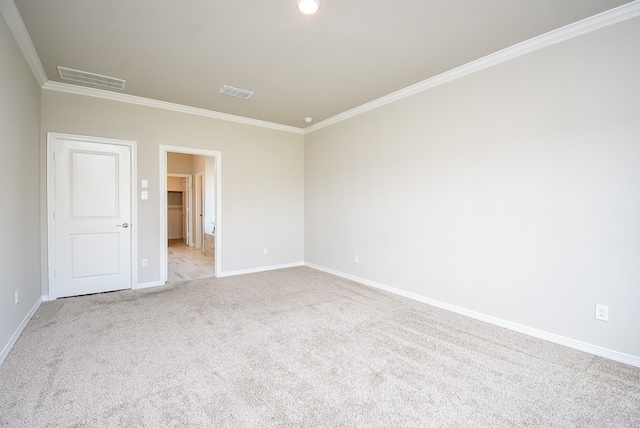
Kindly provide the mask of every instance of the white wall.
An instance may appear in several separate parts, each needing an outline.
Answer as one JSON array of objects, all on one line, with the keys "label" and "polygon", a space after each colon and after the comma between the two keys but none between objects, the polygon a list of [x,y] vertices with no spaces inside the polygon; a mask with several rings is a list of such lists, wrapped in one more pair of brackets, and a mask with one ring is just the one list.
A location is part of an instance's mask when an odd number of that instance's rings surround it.
[{"label": "white wall", "polygon": [[[138,200],[138,220],[134,226],[138,237],[138,259],[148,258],[148,268],[138,268],[138,283],[151,283],[160,279],[160,243],[159,160],[159,145],[184,146],[221,152],[221,167],[223,239],[218,254],[221,258],[223,273],[303,262],[304,180],[304,147],[302,135],[114,101],[47,90],[42,90],[42,105],[41,149],[44,154],[47,132],[56,132],[107,137],[137,141],[137,180],[145,179],[149,181],[149,200]],[[269,255],[263,255],[263,247],[270,248]]]},{"label": "white wall", "polygon": [[[2,195],[2,208],[0,212],[0,226],[2,230],[0,246],[0,270],[2,277],[0,284],[0,362],[16,333],[40,298],[40,260],[39,135],[40,109],[40,88],[8,28],[4,19],[0,14],[0,110],[0,168],[3,178],[0,182],[0,191]],[[14,306],[14,292],[19,291],[19,306]]]},{"label": "white wall", "polygon": [[[640,207],[639,122],[640,28],[638,18],[533,53],[307,135],[299,135],[82,96],[40,90],[4,23],[0,18],[0,141],[3,153],[0,168],[12,181],[3,180],[4,199],[16,210],[4,210],[1,267],[5,279],[0,285],[0,347],[4,349],[40,296],[38,280],[43,278],[42,294],[47,294],[45,174],[46,132],[76,133],[138,141],[138,179],[149,179],[149,201],[138,201],[138,258],[147,258],[150,266],[137,274],[141,283],[159,280],[159,194],[158,147],[161,143],[222,151],[223,273],[302,261],[308,262],[455,305],[640,357],[640,315],[635,306],[640,299]],[[608,303],[611,317],[607,324],[593,320],[593,304]],[[13,291],[20,289],[21,305],[13,307]],[[271,249],[268,257],[262,254],[263,246]],[[361,263],[352,263],[357,252]]]},{"label": "white wall", "polygon": [[[311,133],[305,137],[305,260],[309,263],[498,318],[634,356],[640,356],[640,102],[640,19],[634,19],[546,48]],[[610,322],[594,320],[594,304],[609,304]],[[354,254],[360,254],[360,264],[354,263]]]}]

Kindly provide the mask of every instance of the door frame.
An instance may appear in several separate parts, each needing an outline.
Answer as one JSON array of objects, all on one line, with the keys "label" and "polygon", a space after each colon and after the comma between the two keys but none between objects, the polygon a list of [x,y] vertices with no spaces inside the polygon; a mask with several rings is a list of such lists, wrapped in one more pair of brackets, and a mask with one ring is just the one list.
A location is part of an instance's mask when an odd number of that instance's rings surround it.
[{"label": "door frame", "polygon": [[193,182],[191,174],[167,173],[165,180],[165,186],[166,184],[166,177],[176,177],[185,179],[185,190],[183,193],[183,208],[185,212],[183,230],[186,229],[186,235],[188,236],[183,237],[186,241],[186,245],[189,246],[195,245],[193,238],[193,214],[192,216],[193,208]]},{"label": "door frame", "polygon": [[136,288],[138,275],[137,268],[137,241],[138,237],[137,228],[137,155],[137,142],[134,141],[52,132],[47,132],[46,185],[47,227],[47,300],[55,300],[56,296],[51,294],[51,286],[55,280],[55,269],[56,263],[54,211],[55,205],[55,195],[54,144],[55,140],[69,140],[90,143],[128,146],[130,150],[130,192],[131,222],[133,229],[131,235],[130,262],[131,266],[130,289]]},{"label": "door frame", "polygon": [[196,230],[195,235],[195,248],[201,248],[201,251],[204,255],[204,215],[203,217],[204,209],[204,172],[199,172],[195,174],[195,220],[196,218],[195,226]]},{"label": "door frame", "polygon": [[160,285],[166,284],[168,274],[167,270],[168,252],[167,229],[167,152],[178,153],[212,157],[215,159],[215,199],[216,222],[215,245],[216,250],[215,265],[215,277],[221,277],[222,243],[221,186],[221,152],[217,151],[187,147],[167,145],[159,145],[159,196],[160,228],[159,232],[160,242]]}]

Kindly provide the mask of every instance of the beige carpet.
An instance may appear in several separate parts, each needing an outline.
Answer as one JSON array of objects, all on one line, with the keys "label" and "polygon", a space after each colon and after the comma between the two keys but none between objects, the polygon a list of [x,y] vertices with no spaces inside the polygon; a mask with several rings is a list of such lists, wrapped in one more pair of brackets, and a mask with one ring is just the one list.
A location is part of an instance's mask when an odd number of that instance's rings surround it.
[{"label": "beige carpet", "polygon": [[127,291],[64,299],[42,304],[0,369],[0,426],[16,427],[135,426],[162,427],[287,426],[378,427],[640,427],[640,369],[548,343],[389,294],[303,267],[220,279],[206,278],[143,291]]}]

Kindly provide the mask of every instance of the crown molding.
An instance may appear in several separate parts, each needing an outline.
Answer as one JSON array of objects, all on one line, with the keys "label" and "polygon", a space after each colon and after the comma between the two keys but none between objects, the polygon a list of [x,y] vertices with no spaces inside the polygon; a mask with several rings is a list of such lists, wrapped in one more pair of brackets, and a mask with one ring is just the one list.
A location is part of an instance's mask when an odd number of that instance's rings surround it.
[{"label": "crown molding", "polygon": [[157,108],[217,119],[293,133],[300,134],[304,133],[303,129],[295,127],[208,110],[167,102],[103,90],[51,81],[47,77],[23,21],[13,0],[0,0],[0,11],[31,70],[42,89],[69,93],[117,101]]},{"label": "crown molding", "polygon": [[200,116],[265,128],[299,134],[303,134],[304,130],[300,128],[233,115],[189,106],[131,95],[93,88],[52,81],[48,81],[43,85],[43,89],[110,100],[173,111]]},{"label": "crown molding", "polygon": [[0,12],[4,18],[40,86],[45,89],[112,100],[201,116],[299,134],[307,134],[402,99],[476,72],[557,43],[630,19],[640,16],[640,0],[635,0],[629,3],[557,29],[507,48],[415,84],[344,112],[305,128],[300,128],[193,107],[115,92],[49,81],[44,70],[16,6],[13,0],[0,0]]},{"label": "crown molding", "polygon": [[232,122],[299,134],[304,134],[304,129],[295,127],[224,113],[162,101],[98,89],[50,81],[44,69],[18,10],[13,0],[0,0],[0,11],[31,70],[42,89],[99,98],[157,108]]},{"label": "crown molding", "polygon": [[396,101],[419,93],[443,84],[535,51],[617,23],[640,16],[640,0],[636,0],[626,4],[549,32],[504,49],[410,86],[344,112],[305,128],[303,133],[307,134],[328,126],[332,125]]},{"label": "crown molding", "polygon": [[17,8],[13,0],[0,0],[0,13],[4,18],[11,32],[37,81],[41,87],[48,81],[46,74]]}]

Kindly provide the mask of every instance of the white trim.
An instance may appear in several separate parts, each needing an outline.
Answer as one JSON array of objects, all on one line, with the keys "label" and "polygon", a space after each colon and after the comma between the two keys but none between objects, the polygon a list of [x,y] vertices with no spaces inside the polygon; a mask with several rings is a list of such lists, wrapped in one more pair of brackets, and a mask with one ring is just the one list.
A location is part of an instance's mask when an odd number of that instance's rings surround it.
[{"label": "white trim", "polygon": [[53,217],[52,213],[54,205],[54,176],[52,144],[53,139],[58,139],[126,146],[130,148],[131,209],[131,221],[132,227],[135,232],[131,232],[131,269],[130,284],[131,288],[137,283],[138,273],[137,269],[138,247],[137,243],[138,239],[137,229],[138,225],[137,204],[137,145],[136,141],[70,134],[51,132],[47,132],[46,187],[47,235],[48,246],[47,251],[47,289],[49,293],[46,300],[55,300],[57,297],[51,293],[51,285],[54,281],[54,276],[55,260],[51,260],[55,254],[55,246]]},{"label": "white trim", "polygon": [[171,152],[211,157],[215,158],[216,172],[215,184],[216,188],[216,222],[215,245],[216,250],[215,263],[215,276],[219,277],[221,273],[222,243],[221,186],[221,178],[222,174],[221,167],[221,152],[217,151],[178,146],[164,145],[159,145],[159,194],[160,228],[159,232],[160,242],[160,284],[165,284],[168,276],[167,271],[168,250],[167,237],[167,171],[167,153]]},{"label": "white trim", "polygon": [[282,131],[298,134],[303,134],[304,130],[301,128],[233,115],[225,113],[178,104],[131,95],[94,88],[80,86],[59,82],[49,81],[44,84],[43,89],[105,99],[150,107],[207,117],[232,122],[272,129]]},{"label": "white trim", "polygon": [[159,281],[154,281],[150,282],[142,283],[137,284],[132,287],[132,290],[138,290],[142,289],[155,287],[164,285]]},{"label": "white trim", "polygon": [[363,284],[364,285],[379,289],[439,308],[517,332],[533,337],[579,350],[587,353],[634,366],[640,367],[640,357],[605,348],[527,326],[450,304],[369,280],[310,263],[305,262],[305,266]]},{"label": "white trim", "polygon": [[307,134],[390,103],[413,95],[442,84],[543,48],[635,17],[640,16],[640,0],[634,1],[530,39],[415,84],[344,112],[305,128],[301,128],[264,121],[173,103],[93,88],[74,85],[48,80],[38,56],[13,0],[0,0],[0,10],[34,75],[43,89],[101,98],[185,113],[299,134]]},{"label": "white trim", "polygon": [[411,96],[443,84],[535,51],[620,22],[640,16],[640,0],[636,0],[629,3],[546,33],[509,47],[430,78],[339,114],[308,127],[304,128],[304,133],[307,134],[394,102]]},{"label": "white trim", "polygon": [[44,299],[39,298],[15,331],[11,338],[0,354],[0,366],[2,364],[15,344],[17,340],[22,333],[37,310],[40,306]]},{"label": "white trim", "polygon": [[204,210],[204,197],[203,197],[205,185],[204,171],[194,173],[194,195],[195,225],[195,248],[201,248],[202,255],[204,253]]},{"label": "white trim", "polygon": [[306,264],[303,262],[294,262],[294,263],[266,266],[254,268],[243,270],[232,271],[226,272],[221,273],[218,277],[227,277],[247,274],[256,273],[274,270],[296,267],[304,266]]},{"label": "white trim", "polygon": [[0,12],[4,18],[9,28],[32,72],[41,87],[47,83],[48,79],[32,42],[17,8],[13,0],[0,0]]}]

